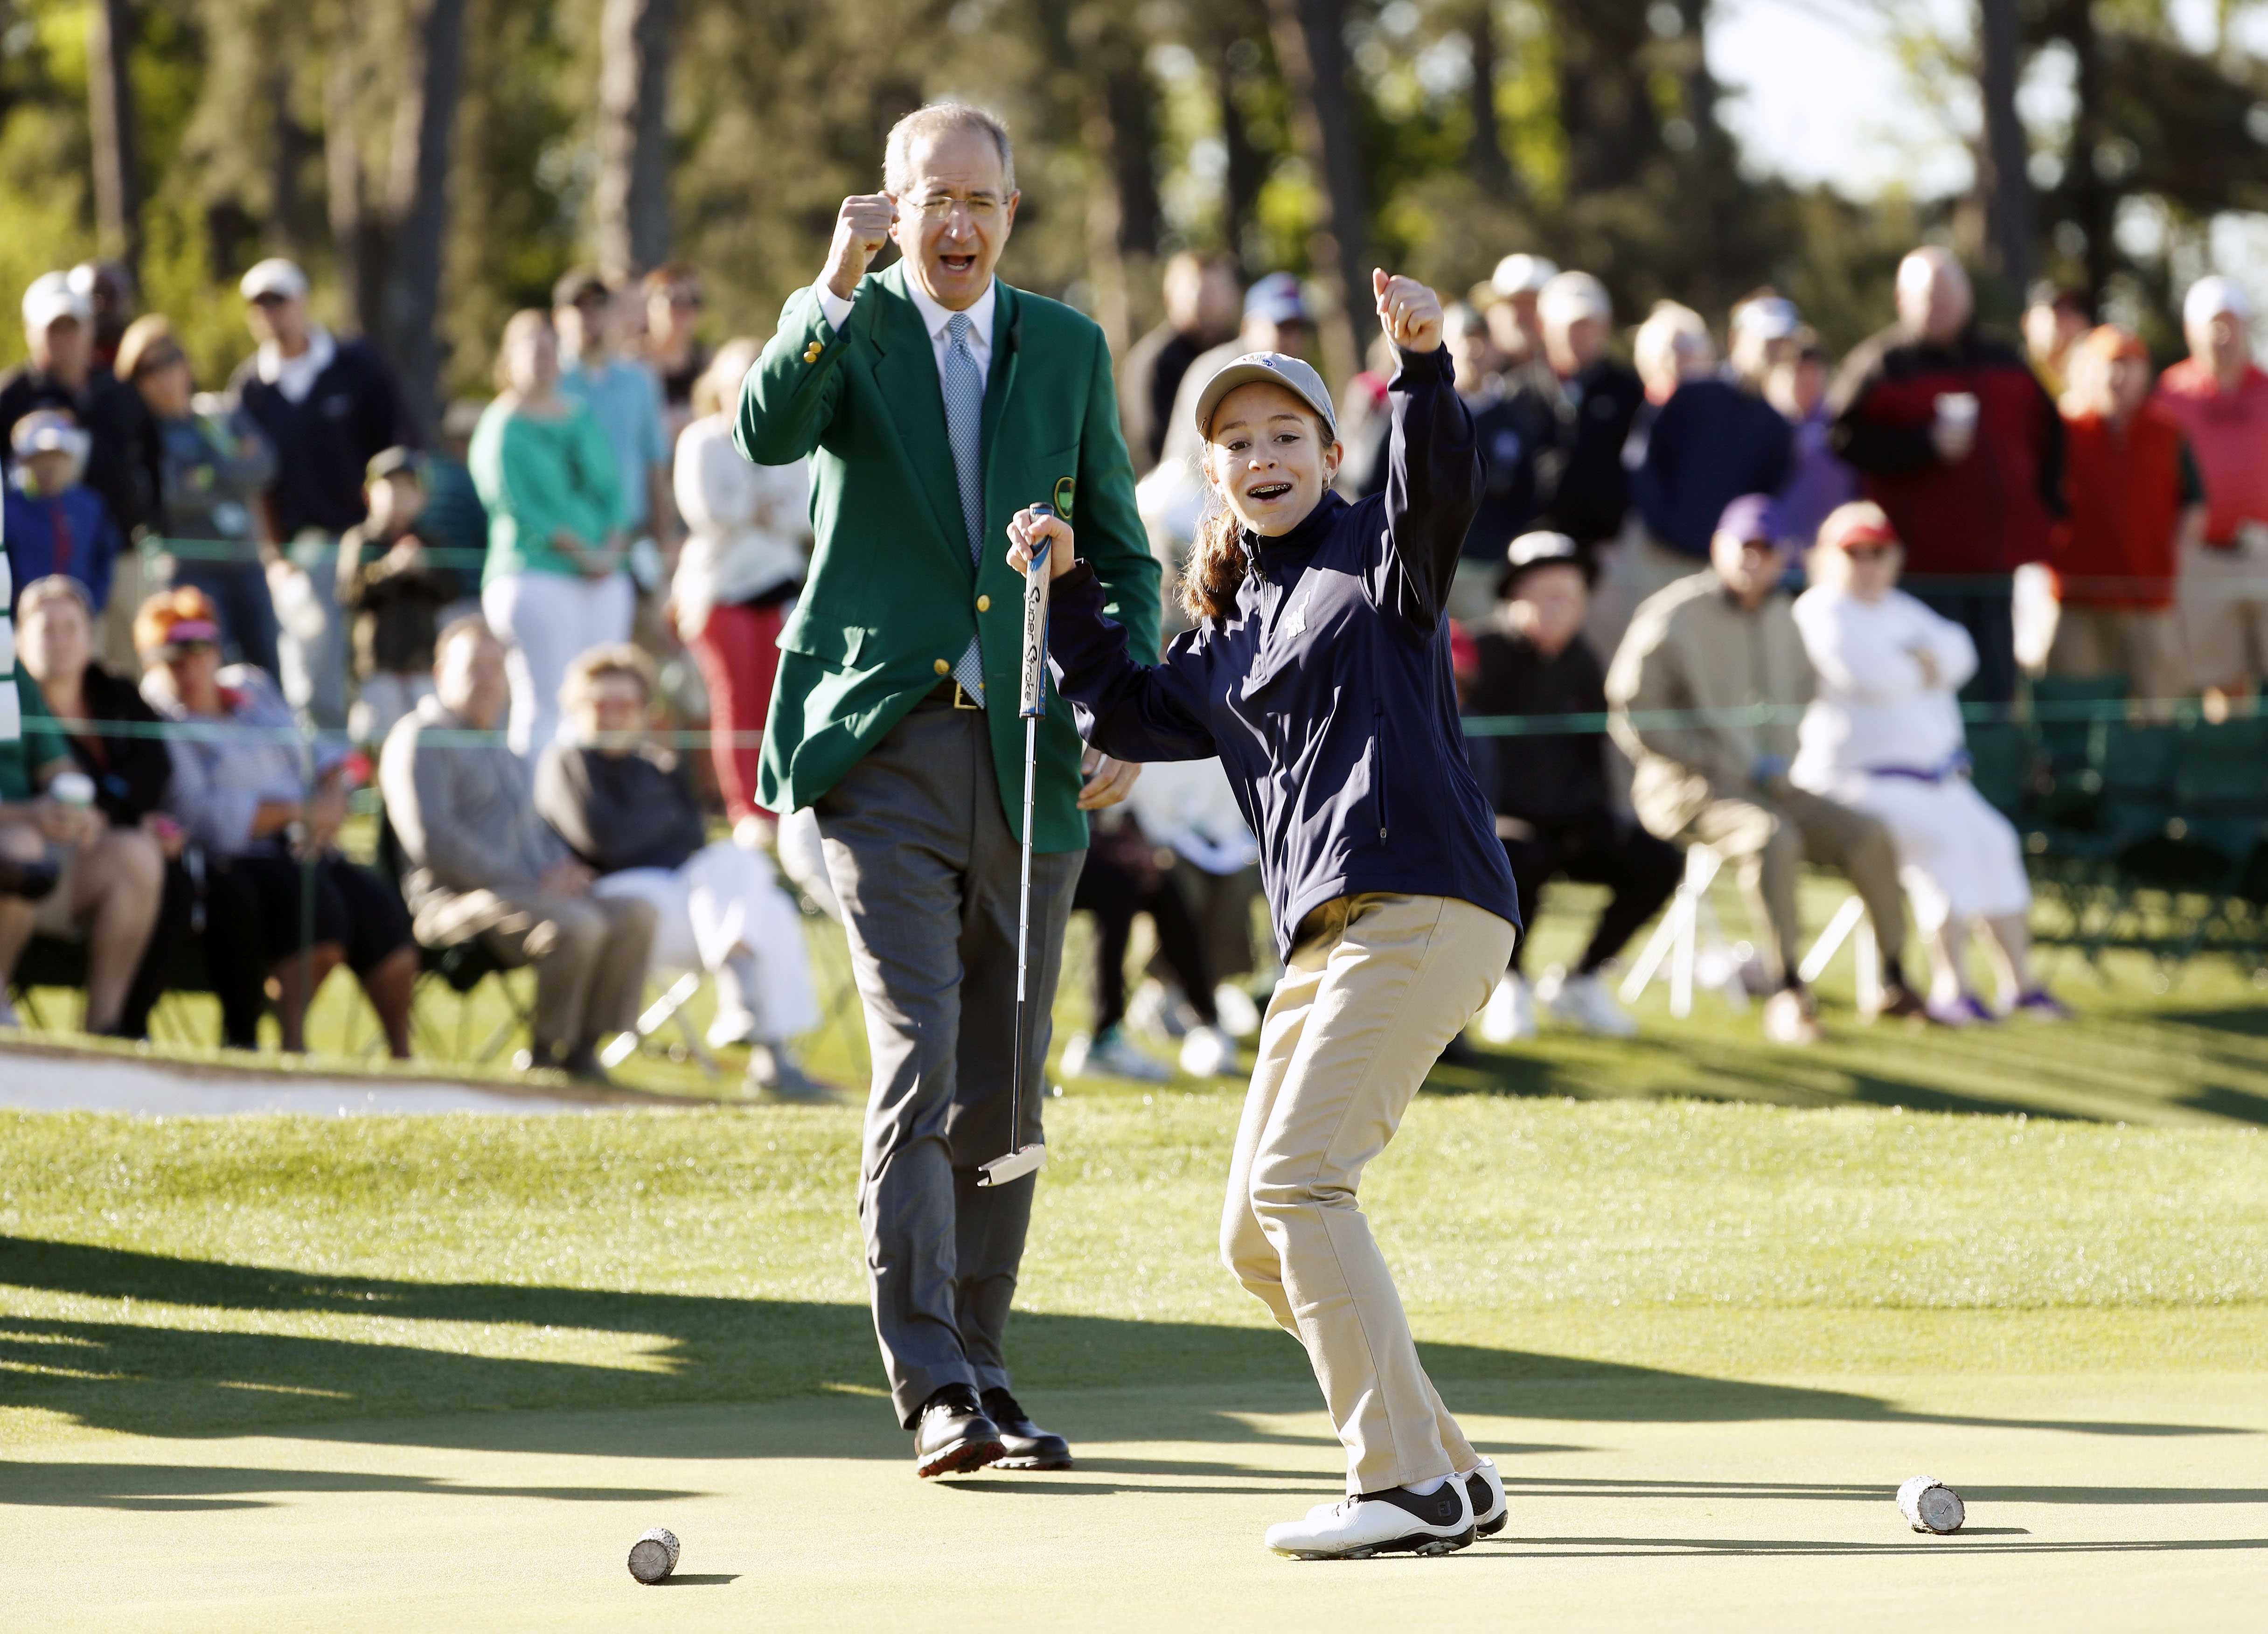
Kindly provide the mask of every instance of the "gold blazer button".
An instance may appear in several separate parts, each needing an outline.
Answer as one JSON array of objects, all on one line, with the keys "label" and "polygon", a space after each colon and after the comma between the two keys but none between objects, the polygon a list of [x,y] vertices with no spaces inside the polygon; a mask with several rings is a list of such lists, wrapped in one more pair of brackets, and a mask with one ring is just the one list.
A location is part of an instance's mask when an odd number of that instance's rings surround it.
[{"label": "gold blazer button", "polygon": [[989,611],[990,604],[989,595],[980,595],[976,601],[976,609],[981,613]]},{"label": "gold blazer button", "polygon": [[942,676],[948,674],[951,669],[949,663],[944,659],[935,659],[933,666],[934,671],[938,675]]},{"label": "gold blazer button", "polygon": [[815,362],[821,354],[824,349],[823,342],[814,340],[808,344],[804,354],[804,360],[807,364]]}]

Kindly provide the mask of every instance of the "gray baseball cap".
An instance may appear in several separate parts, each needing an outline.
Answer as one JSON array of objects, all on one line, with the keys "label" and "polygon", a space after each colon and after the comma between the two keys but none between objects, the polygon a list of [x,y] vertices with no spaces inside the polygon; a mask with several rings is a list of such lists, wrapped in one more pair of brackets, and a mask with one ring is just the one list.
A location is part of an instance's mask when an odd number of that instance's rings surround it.
[{"label": "gray baseball cap", "polygon": [[1211,421],[1224,397],[1240,386],[1254,383],[1270,383],[1288,390],[1311,408],[1322,421],[1330,441],[1338,440],[1336,415],[1329,390],[1317,371],[1303,361],[1278,352],[1252,352],[1235,357],[1218,370],[1204,385],[1196,404],[1195,419],[1201,439],[1209,437]]}]

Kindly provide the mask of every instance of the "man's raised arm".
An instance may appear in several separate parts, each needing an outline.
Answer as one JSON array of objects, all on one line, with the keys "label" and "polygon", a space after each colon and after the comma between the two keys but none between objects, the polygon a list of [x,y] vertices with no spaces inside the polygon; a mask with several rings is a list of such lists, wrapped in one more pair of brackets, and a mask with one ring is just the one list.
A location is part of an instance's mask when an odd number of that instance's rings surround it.
[{"label": "man's raised arm", "polygon": [[814,284],[790,296],[773,336],[742,386],[733,439],[742,454],[755,464],[787,465],[806,457],[817,448],[841,399],[839,365],[843,350],[836,342],[867,266],[884,244],[896,216],[895,203],[886,195],[849,196],[841,207],[827,262]]}]

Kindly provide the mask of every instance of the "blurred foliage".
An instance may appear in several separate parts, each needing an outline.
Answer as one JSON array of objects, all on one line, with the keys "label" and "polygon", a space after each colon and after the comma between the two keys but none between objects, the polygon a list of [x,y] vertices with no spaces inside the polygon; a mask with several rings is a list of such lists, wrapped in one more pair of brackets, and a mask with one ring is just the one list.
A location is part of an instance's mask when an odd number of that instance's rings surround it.
[{"label": "blurred foliage", "polygon": [[[882,134],[922,99],[960,95],[994,107],[1017,133],[1024,202],[1008,269],[1018,282],[1083,304],[1123,339],[1157,320],[1157,261],[1183,246],[1234,252],[1249,276],[1280,267],[1302,271],[1323,200],[1296,143],[1263,0],[680,0],[671,95],[677,254],[705,274],[711,336],[769,330],[783,298],[818,265],[839,199],[878,186]],[[1341,0],[1373,254],[1454,291],[1483,278],[1504,253],[1529,248],[1604,276],[1627,323],[1665,296],[1691,302],[1719,322],[1732,300],[1764,282],[1792,293],[1833,346],[1847,346],[1884,321],[1896,257],[1924,236],[1965,247],[1975,213],[1957,199],[1851,199],[1755,177],[1720,125],[1704,50],[1709,0]],[[208,384],[247,350],[232,283],[260,254],[292,254],[310,268],[322,316],[351,328],[339,178],[381,186],[420,0],[142,0],[133,68],[145,196],[144,302],[172,315]],[[2110,305],[2166,340],[2169,295],[2198,270],[2206,224],[2219,210],[2268,209],[2268,79],[2233,46],[2200,49],[2175,32],[2165,0],[2027,0],[2027,50],[2061,60],[2091,30],[2094,152],[2072,152],[2077,126],[2033,130],[2044,264],[2066,279],[2099,271]],[[536,6],[470,0],[441,306],[452,387],[479,391],[501,321],[590,250],[600,0]],[[85,0],[0,0],[0,289],[92,251]],[[1918,96],[1958,101],[1968,45],[1915,33],[1915,9],[1877,0],[1901,16]],[[2085,246],[2079,219],[2118,224],[2117,253]],[[0,363],[21,355],[12,324],[0,330]]]}]

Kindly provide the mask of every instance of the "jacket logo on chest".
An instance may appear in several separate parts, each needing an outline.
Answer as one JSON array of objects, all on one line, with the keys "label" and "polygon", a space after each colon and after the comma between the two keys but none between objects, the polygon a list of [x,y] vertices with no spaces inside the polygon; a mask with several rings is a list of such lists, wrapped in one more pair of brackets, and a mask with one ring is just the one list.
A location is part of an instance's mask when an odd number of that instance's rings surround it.
[{"label": "jacket logo on chest", "polygon": [[1314,579],[1309,578],[1285,629],[1287,634],[1295,637],[1303,635],[1307,629],[1307,612],[1314,593]]}]

